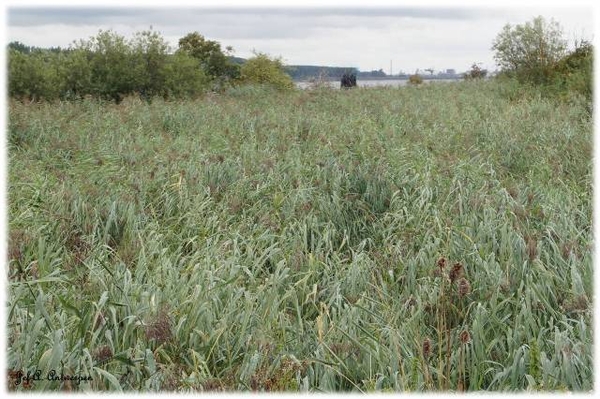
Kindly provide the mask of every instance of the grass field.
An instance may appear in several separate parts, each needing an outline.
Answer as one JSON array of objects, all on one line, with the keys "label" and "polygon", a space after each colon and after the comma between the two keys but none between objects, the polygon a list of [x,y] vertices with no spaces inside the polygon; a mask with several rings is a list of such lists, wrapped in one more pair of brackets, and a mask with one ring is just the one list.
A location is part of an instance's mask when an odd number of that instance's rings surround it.
[{"label": "grass field", "polygon": [[[247,86],[195,101],[145,103],[131,98],[118,105],[91,100],[52,104],[9,103],[8,164],[9,275],[7,313],[9,389],[20,390],[135,391],[386,391],[588,391],[593,388],[592,329],[592,121],[585,104],[514,95],[513,89],[498,82],[462,82],[411,87],[279,92]],[[37,371],[39,380],[18,378]]]}]

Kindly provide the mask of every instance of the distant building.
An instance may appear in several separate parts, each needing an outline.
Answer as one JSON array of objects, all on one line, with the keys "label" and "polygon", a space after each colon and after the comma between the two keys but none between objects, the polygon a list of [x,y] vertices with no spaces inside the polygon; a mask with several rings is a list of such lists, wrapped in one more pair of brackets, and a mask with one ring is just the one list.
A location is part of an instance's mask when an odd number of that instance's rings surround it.
[{"label": "distant building", "polygon": [[450,75],[454,75],[456,74],[456,70],[454,69],[447,69],[446,72],[446,74]]}]

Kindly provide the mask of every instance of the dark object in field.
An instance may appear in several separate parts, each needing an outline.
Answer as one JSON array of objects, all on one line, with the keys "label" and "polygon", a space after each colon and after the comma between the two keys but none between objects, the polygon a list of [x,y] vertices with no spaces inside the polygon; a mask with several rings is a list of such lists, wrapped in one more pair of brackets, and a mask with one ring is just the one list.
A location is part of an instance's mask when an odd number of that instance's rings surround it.
[{"label": "dark object in field", "polygon": [[357,86],[356,81],[356,75],[352,73],[344,73],[341,79],[341,88],[348,88],[355,87]]}]

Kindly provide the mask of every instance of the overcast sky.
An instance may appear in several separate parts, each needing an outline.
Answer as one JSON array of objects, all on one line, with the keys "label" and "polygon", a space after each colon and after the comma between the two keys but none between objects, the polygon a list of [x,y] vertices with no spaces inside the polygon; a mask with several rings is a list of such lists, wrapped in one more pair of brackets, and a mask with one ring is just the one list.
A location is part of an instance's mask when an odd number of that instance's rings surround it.
[{"label": "overcast sky", "polygon": [[6,42],[19,41],[25,44],[43,47],[57,46],[66,47],[76,39],[86,39],[96,34],[99,29],[111,29],[129,38],[137,31],[146,30],[151,26],[158,31],[175,47],[179,38],[190,32],[197,31],[208,39],[220,42],[223,48],[233,46],[235,56],[249,58],[254,50],[282,57],[286,64],[319,65],[356,67],[363,71],[383,69],[386,73],[413,72],[417,69],[433,68],[437,71],[453,68],[460,72],[468,69],[473,62],[480,62],[485,69],[495,69],[491,47],[494,39],[505,24],[521,24],[539,15],[554,19],[560,23],[569,42],[583,38],[591,40],[594,36],[594,10],[584,2],[551,3],[551,7],[502,6],[498,4],[479,8],[462,6],[412,6],[394,7],[390,5],[362,7],[341,7],[339,2],[328,7],[243,7],[168,7],[163,3],[152,3],[150,7],[100,7],[98,2],[84,7],[44,6],[21,7],[16,3],[7,9]]}]

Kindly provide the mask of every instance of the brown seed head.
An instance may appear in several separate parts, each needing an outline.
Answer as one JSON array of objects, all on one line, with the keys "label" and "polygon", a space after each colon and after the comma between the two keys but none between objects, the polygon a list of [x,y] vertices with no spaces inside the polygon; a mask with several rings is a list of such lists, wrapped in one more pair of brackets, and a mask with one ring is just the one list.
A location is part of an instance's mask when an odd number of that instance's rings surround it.
[{"label": "brown seed head", "polygon": [[471,287],[469,281],[463,277],[459,280],[458,285],[458,292],[460,297],[463,297],[471,292]]},{"label": "brown seed head", "polygon": [[443,270],[445,267],[447,263],[447,261],[444,257],[440,257],[437,262],[437,265],[440,270]]},{"label": "brown seed head", "polygon": [[33,387],[34,383],[32,379],[28,379],[30,380],[23,380],[22,383],[22,387],[25,389],[31,389]]},{"label": "brown seed head", "polygon": [[460,334],[460,342],[463,344],[467,344],[471,339],[470,334],[468,330],[463,330]]},{"label": "brown seed head", "polygon": [[145,332],[146,338],[149,340],[155,340],[159,344],[164,343],[171,339],[172,335],[170,321],[169,317],[166,311],[161,311],[157,316],[155,320],[146,327]]},{"label": "brown seed head", "polygon": [[463,265],[459,262],[458,262],[453,265],[453,267],[449,273],[449,278],[451,282],[454,282],[460,278],[464,276],[464,270]]},{"label": "brown seed head", "polygon": [[430,356],[431,352],[431,341],[427,336],[423,342],[422,347],[423,351],[423,355],[426,359],[427,358]]},{"label": "brown seed head", "polygon": [[106,319],[103,313],[104,312],[101,312],[97,314],[97,315],[94,322],[94,326],[93,329],[96,330],[100,328],[104,325],[106,324]]},{"label": "brown seed head", "polygon": [[526,239],[527,250],[527,254],[529,258],[530,261],[533,261],[537,256],[537,239],[534,237],[528,236]]},{"label": "brown seed head", "polygon": [[104,345],[96,350],[94,353],[93,357],[98,363],[102,363],[111,358],[113,355],[111,348],[107,345]]}]

